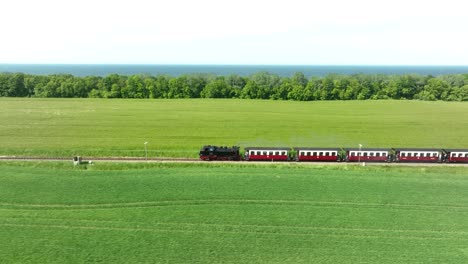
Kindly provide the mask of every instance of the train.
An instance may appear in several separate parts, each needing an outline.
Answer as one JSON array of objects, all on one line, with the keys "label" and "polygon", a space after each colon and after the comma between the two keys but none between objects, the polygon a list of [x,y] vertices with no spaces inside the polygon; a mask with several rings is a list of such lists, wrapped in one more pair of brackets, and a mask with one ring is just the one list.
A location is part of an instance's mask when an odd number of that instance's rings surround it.
[{"label": "train", "polygon": [[447,149],[425,148],[339,148],[333,147],[329,148],[317,147],[296,147],[292,148],[288,147],[245,147],[243,153],[241,153],[241,148],[237,146],[228,147],[224,146],[204,145],[199,152],[200,159],[206,161],[213,161],[217,160],[230,161],[271,161],[276,162],[280,161],[313,162],[382,162],[401,163],[408,162],[431,163],[468,163],[468,149]]}]

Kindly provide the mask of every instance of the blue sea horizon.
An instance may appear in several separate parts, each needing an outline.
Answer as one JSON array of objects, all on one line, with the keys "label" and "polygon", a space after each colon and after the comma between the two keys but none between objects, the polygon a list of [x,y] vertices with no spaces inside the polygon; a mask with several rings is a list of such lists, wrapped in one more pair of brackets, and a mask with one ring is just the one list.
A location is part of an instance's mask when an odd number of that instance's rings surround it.
[{"label": "blue sea horizon", "polygon": [[247,76],[259,72],[267,72],[284,77],[288,77],[297,72],[302,72],[306,77],[323,76],[330,74],[339,74],[343,75],[360,74],[380,74],[391,75],[414,74],[439,76],[437,75],[468,73],[468,65],[464,66],[451,65],[400,65],[402,66],[394,65],[207,65],[203,64],[199,65],[193,64],[0,64],[0,72],[21,73],[41,75],[58,74],[71,74],[77,76],[106,76],[111,74],[128,75],[140,74],[151,75],[163,75],[178,76],[186,74],[211,74],[220,76],[224,76],[234,74],[242,76]]}]

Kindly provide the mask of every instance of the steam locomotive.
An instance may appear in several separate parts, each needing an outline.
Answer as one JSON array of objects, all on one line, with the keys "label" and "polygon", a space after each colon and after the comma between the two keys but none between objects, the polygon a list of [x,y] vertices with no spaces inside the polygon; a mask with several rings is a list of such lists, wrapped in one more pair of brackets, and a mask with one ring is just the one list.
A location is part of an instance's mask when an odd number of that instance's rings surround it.
[{"label": "steam locomotive", "polygon": [[200,159],[208,161],[213,160],[221,160],[238,161],[242,160],[249,161],[280,161],[319,162],[410,162],[433,163],[468,163],[468,149],[442,149],[420,148],[313,148],[297,147],[293,148],[285,147],[246,147],[242,156],[239,146],[226,147],[226,146],[219,147],[217,146],[207,145],[202,147],[199,153]]}]

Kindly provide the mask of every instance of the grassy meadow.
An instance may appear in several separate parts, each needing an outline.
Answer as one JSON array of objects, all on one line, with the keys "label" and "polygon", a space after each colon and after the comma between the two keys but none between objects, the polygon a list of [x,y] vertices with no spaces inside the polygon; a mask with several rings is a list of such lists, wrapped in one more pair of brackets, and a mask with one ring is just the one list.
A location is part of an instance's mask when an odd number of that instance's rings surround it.
[{"label": "grassy meadow", "polygon": [[0,162],[0,263],[86,263],[93,262],[116,263],[468,263],[468,177],[466,168],[446,167],[368,167],[350,166],[330,167],[287,165],[272,166],[241,164],[234,165],[149,163],[123,164],[98,163],[93,166],[73,168],[70,163],[46,162]]},{"label": "grassy meadow", "polygon": [[200,147],[205,144],[252,146],[277,146],[356,147],[361,144],[365,147],[405,147],[468,148],[468,104],[455,102],[387,101],[342,101],[316,102],[237,100],[199,100],[195,99],[179,100],[143,100],[0,98],[0,155],[69,156],[123,156],[144,157],[144,142],[148,142],[148,156],[153,157],[196,157]]}]

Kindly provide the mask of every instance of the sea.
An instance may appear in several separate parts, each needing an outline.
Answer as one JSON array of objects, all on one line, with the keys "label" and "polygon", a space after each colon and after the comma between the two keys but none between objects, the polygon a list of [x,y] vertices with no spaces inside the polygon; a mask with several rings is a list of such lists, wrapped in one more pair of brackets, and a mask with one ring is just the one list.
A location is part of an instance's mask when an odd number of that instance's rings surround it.
[{"label": "sea", "polygon": [[76,76],[106,76],[110,74],[129,75],[139,74],[150,75],[163,75],[178,76],[186,74],[211,74],[221,76],[225,76],[233,74],[243,76],[247,76],[259,72],[267,72],[284,77],[292,76],[295,72],[302,72],[306,77],[319,76],[317,77],[333,74],[349,75],[354,74],[375,74],[396,75],[409,74],[430,75],[434,76],[450,74],[468,73],[468,65],[464,66],[357,66],[349,65],[345,66],[339,65],[165,65],[147,64],[143,65],[131,64],[0,64],[0,72],[22,73],[39,75],[62,74],[70,74]]}]

